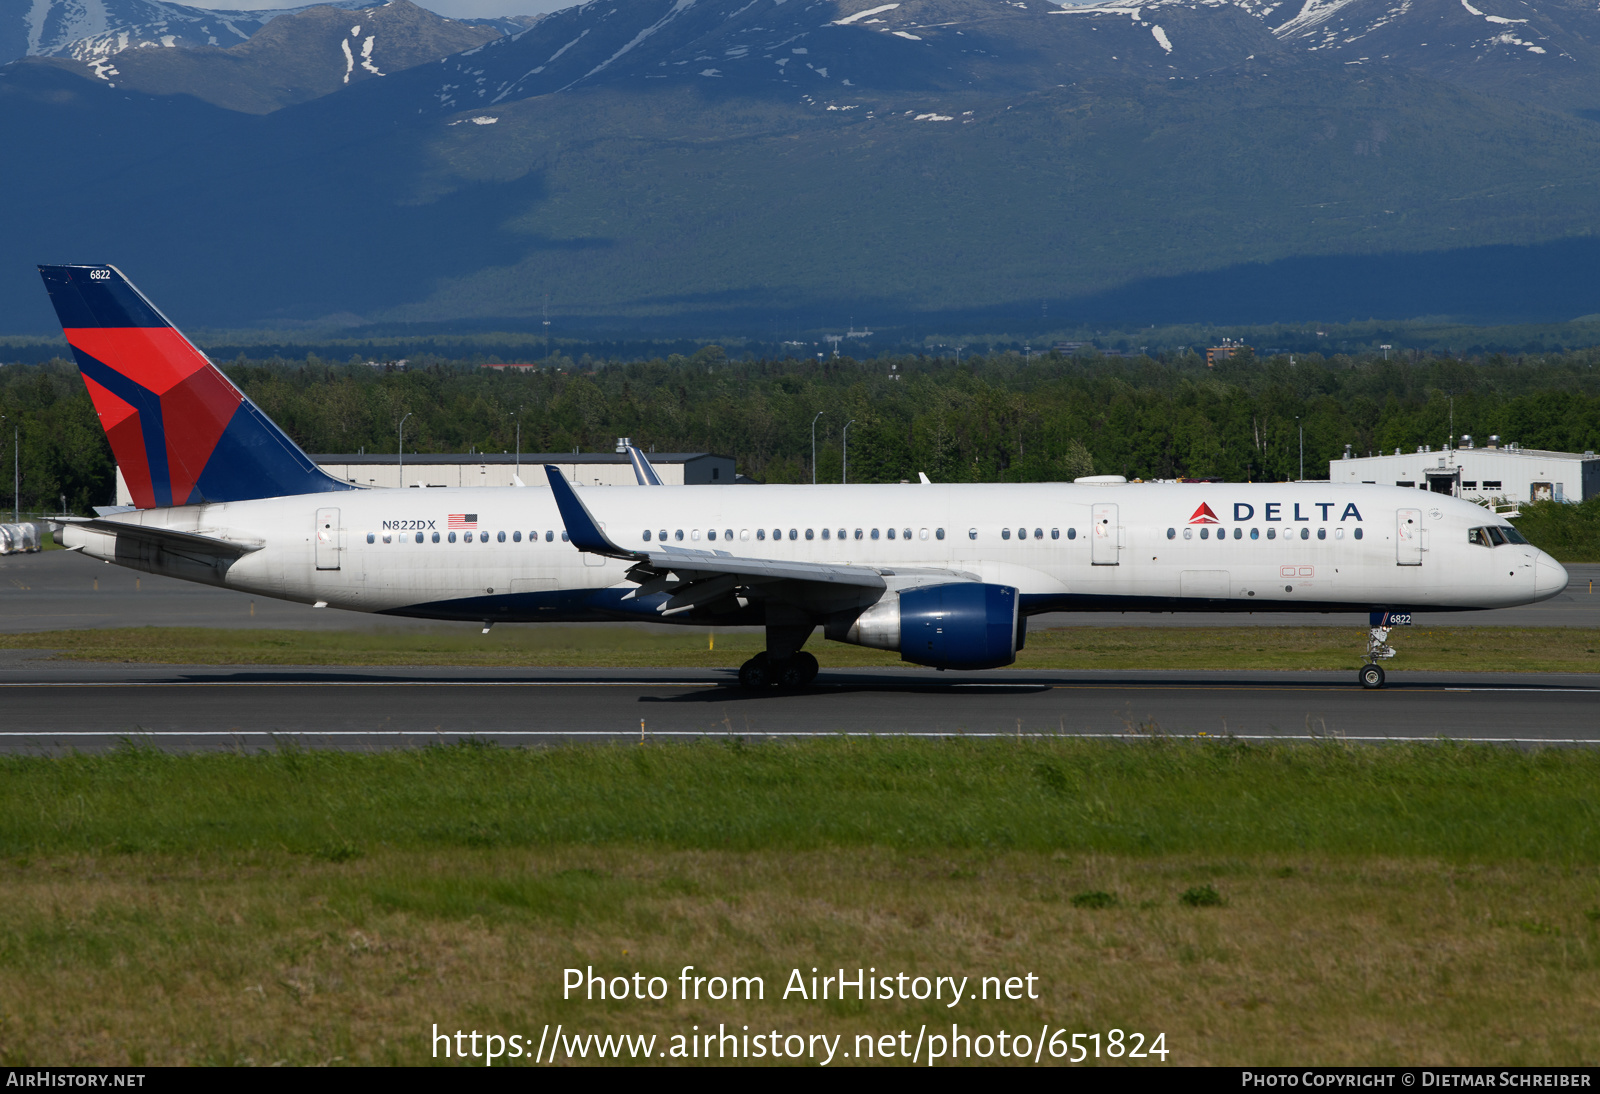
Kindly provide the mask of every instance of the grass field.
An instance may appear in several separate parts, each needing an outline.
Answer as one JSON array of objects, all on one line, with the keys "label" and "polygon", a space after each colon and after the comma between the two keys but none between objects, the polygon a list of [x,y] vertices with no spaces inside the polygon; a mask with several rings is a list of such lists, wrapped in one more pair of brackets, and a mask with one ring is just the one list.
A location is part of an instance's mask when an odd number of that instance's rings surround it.
[{"label": "grass field", "polygon": [[[880,1034],[935,1029],[1165,1033],[1170,1063],[1585,1063],[1600,1049],[1593,1017],[1600,981],[1600,753],[1525,752],[1440,744],[1379,749],[1154,741],[1123,742],[820,741],[757,748],[736,742],[523,751],[468,745],[360,755],[304,752],[172,756],[137,747],[98,757],[0,759],[0,1063],[428,1063],[431,1026],[537,1036],[546,1022],[571,1032],[673,1034],[725,1024],[797,1034]],[[1037,977],[1037,1000],[813,1003],[780,998],[793,968],[928,975]],[[592,966],[601,974],[663,976],[673,991],[662,1003],[562,1000],[562,969]],[[683,964],[703,974],[762,976],[764,1000],[716,1003],[675,998]]]},{"label": "grass field", "polygon": [[[0,635],[0,649],[40,649],[64,659],[108,662],[405,666],[409,665],[733,668],[765,647],[760,633],[659,632],[627,627],[505,627],[485,634],[410,630],[378,633],[150,628],[62,631]],[[1015,667],[1043,669],[1354,669],[1360,665],[1367,631],[1359,625],[1319,627],[1222,627],[1216,628],[1084,627],[1031,631]],[[1576,628],[1422,627],[1398,630],[1391,641],[1402,651],[1396,667],[1457,671],[1600,671],[1600,630]],[[814,639],[807,645],[825,668],[903,666],[895,654]]]}]

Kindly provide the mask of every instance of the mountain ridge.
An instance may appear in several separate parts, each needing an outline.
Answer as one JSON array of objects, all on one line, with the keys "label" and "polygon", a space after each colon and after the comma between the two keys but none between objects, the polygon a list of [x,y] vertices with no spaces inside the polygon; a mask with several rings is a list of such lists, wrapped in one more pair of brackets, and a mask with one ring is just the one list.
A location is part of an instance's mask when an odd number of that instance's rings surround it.
[{"label": "mountain ridge", "polygon": [[[1395,0],[1431,31],[1467,20],[1462,57],[1349,63],[1381,13],[1354,0],[1316,23],[1280,6],[1173,0],[1068,11],[1025,7],[1029,0],[754,0],[600,0],[449,56],[254,115],[223,109],[186,94],[151,95],[37,62],[0,67],[0,141],[19,163],[51,163],[48,175],[0,166],[11,204],[0,222],[16,252],[46,260],[117,261],[135,280],[216,326],[304,322],[340,314],[365,323],[531,321],[549,302],[569,322],[683,327],[701,317],[770,330],[870,314],[929,324],[962,315],[1035,317],[1083,306],[1154,322],[1216,298],[1203,279],[1262,294],[1263,270],[1297,271],[1268,296],[1286,319],[1331,318],[1320,308],[1371,299],[1387,318],[1439,312],[1443,285],[1486,315],[1495,308],[1494,262],[1453,258],[1536,244],[1550,261],[1523,263],[1513,309],[1600,310],[1582,300],[1599,212],[1600,126],[1582,115],[1591,76],[1573,27],[1487,22],[1520,17],[1515,0]],[[0,267],[0,318],[17,330],[41,326],[21,274]],[[1342,292],[1338,281],[1363,265],[1397,271],[1383,293]],[[1483,46],[1488,29],[1543,47]],[[1284,42],[1338,23],[1339,41]],[[1515,92],[1538,65],[1538,94]]]}]

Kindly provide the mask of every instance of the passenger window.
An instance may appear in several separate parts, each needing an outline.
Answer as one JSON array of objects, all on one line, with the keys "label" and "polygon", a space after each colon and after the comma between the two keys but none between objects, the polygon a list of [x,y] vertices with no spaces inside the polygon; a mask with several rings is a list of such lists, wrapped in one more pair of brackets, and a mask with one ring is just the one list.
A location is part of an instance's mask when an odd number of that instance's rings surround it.
[{"label": "passenger window", "polygon": [[798,530],[792,527],[789,531],[789,538],[792,542],[798,538]]},{"label": "passenger window", "polygon": [[[490,540],[490,534],[486,531],[480,531],[478,535],[478,541],[487,544]],[[501,533],[502,537],[503,539],[503,533]]]},{"label": "passenger window", "polygon": [[1003,540],[1010,540],[1011,536],[1011,531],[1009,527],[1007,528],[1003,528],[1001,534]]},{"label": "passenger window", "polygon": [[[658,539],[663,543],[667,541],[668,537],[668,531],[665,529],[661,529],[658,534]],[[549,539],[548,533],[546,539]]]},{"label": "passenger window", "polygon": [[809,541],[814,539],[814,533],[813,529],[809,528],[805,530],[805,539]]},{"label": "passenger window", "polygon": [[1257,541],[1260,537],[1260,531],[1257,527],[1250,530],[1250,538]]},{"label": "passenger window", "polygon": [[1305,540],[1309,539],[1310,529],[1304,527],[1300,529],[1300,539]]},{"label": "passenger window", "polygon": [[1266,534],[1268,540],[1273,540],[1277,538],[1276,530],[1273,528],[1268,528]]},{"label": "passenger window", "polygon": [[707,532],[707,538],[711,541],[715,541],[717,537],[717,533],[715,529],[709,529]]},{"label": "passenger window", "polygon": [[922,528],[919,532],[919,539],[926,541],[929,537],[929,532],[927,528]]},{"label": "passenger window", "polygon": [[968,537],[969,535],[969,540],[975,540],[978,536],[978,530],[975,528],[969,528]]},{"label": "passenger window", "polygon": [[1034,538],[1037,540],[1043,538],[1044,534],[1042,528],[1036,528],[1034,532]]},{"label": "passenger window", "polygon": [[368,533],[366,536],[366,542],[369,544],[374,544],[376,541],[374,533]]},{"label": "passenger window", "polygon": [[764,541],[766,538],[766,531],[764,528],[756,529],[756,537],[758,541]]},{"label": "passenger window", "polygon": [[734,534],[732,529],[724,529],[724,539],[730,542],[734,539]]},{"label": "passenger window", "polygon": [[837,532],[837,538],[844,541],[847,537],[847,530],[841,527]]},{"label": "passenger window", "polygon": [[692,529],[690,535],[691,541],[698,541],[700,538],[700,529]]},{"label": "passenger window", "polygon": [[501,542],[502,543],[506,542],[506,534],[502,531],[498,531],[496,535],[497,542]]},{"label": "passenger window", "polygon": [[821,530],[821,538],[824,540],[830,540],[830,529],[825,528]]},{"label": "passenger window", "polygon": [[870,537],[873,540],[878,540],[880,536],[879,529],[875,528],[871,530]]},{"label": "passenger window", "polygon": [[1017,528],[1018,540],[1027,540],[1027,528]]},{"label": "passenger window", "polygon": [[781,528],[774,528],[772,531],[772,538],[776,541],[782,539],[782,532]]},{"label": "passenger window", "polygon": [[750,533],[749,529],[742,529],[739,537],[741,541],[748,541],[750,537]]},{"label": "passenger window", "polygon": [[1186,540],[1190,540],[1193,535],[1193,527],[1185,527],[1183,530],[1183,538]]},{"label": "passenger window", "polygon": [[646,528],[643,532],[643,540],[647,542],[651,541],[652,537],[652,531]]},{"label": "passenger window", "polygon": [[942,541],[945,537],[945,531],[942,527],[935,530],[935,536],[937,540]]},{"label": "passenger window", "polygon": [[1070,540],[1075,540],[1076,536],[1076,528],[1069,528],[1067,532],[1067,538]]},{"label": "passenger window", "polygon": [[[1059,528],[1052,528],[1050,535],[1052,540],[1059,540],[1060,536]],[[1169,530],[1169,538],[1172,538]]]},{"label": "passenger window", "polygon": [[902,534],[902,538],[908,540],[912,539],[912,530],[909,528],[904,528]]},{"label": "passenger window", "polygon": [[896,539],[896,530],[893,528],[889,528],[887,531],[887,538],[891,540]]},{"label": "passenger window", "polygon": [[391,543],[391,533],[383,533],[382,538],[383,543]]},{"label": "passenger window", "polygon": [[1172,540],[1176,538],[1176,529],[1170,526],[1166,531],[1166,538]]},{"label": "passenger window", "polygon": [[1233,531],[1233,538],[1236,540],[1242,539],[1243,533],[1242,528],[1236,527]]},{"label": "passenger window", "polygon": [[863,539],[863,529],[859,528],[854,530],[854,539],[859,541],[859,540]]},{"label": "passenger window", "polygon": [[1361,540],[1363,537],[1363,532],[1362,528],[1358,526],[1353,530],[1353,535],[1356,540]]},{"label": "passenger window", "polygon": [[1326,540],[1327,536],[1327,532],[1326,528],[1319,528],[1317,531],[1317,538],[1320,540]]},{"label": "passenger window", "polygon": [[419,543],[424,543],[424,534],[421,532],[416,532],[414,538],[414,542]]},{"label": "passenger window", "polygon": [[560,535],[561,542],[570,542],[570,538],[569,533],[565,530],[563,530]]},{"label": "passenger window", "polygon": [[522,534],[519,530],[513,532],[512,538],[514,542],[520,543],[522,540]]},{"label": "passenger window", "polygon": [[440,543],[440,534],[436,531],[432,533],[431,539],[433,543]]},{"label": "passenger window", "polygon": [[1344,528],[1336,528],[1334,534],[1334,538],[1341,541],[1344,537]]},{"label": "passenger window", "polygon": [[553,542],[554,538],[554,534],[553,531],[547,530],[544,537],[546,542]]},{"label": "passenger window", "polygon": [[1209,529],[1205,527],[1201,527],[1199,531],[1199,535],[1202,540],[1209,539]]},{"label": "passenger window", "polygon": [[[452,531],[448,533],[448,542],[453,543],[457,542],[457,537],[456,532]],[[371,538],[369,535],[369,542],[371,542]]]},{"label": "passenger window", "polygon": [[674,539],[681,542],[684,538],[684,534],[683,530],[679,529],[674,532]]}]

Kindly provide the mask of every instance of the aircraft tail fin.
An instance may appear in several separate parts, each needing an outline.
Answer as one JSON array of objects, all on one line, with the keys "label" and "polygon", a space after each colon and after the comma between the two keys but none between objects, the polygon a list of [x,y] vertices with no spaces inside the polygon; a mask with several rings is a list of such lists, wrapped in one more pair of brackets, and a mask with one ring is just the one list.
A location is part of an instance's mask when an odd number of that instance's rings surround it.
[{"label": "aircraft tail fin", "polygon": [[39,265],[39,269],[115,457],[138,509],[305,494],[356,488],[327,475],[189,341],[112,265]]}]

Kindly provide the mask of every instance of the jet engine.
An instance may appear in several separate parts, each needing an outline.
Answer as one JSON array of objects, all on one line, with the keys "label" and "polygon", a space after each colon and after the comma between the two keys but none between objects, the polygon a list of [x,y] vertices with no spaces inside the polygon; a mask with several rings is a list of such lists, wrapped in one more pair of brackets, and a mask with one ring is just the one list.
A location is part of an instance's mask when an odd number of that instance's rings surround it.
[{"label": "jet engine", "polygon": [[1013,663],[1021,645],[1018,590],[1009,586],[968,582],[958,582],[907,589],[887,596],[855,617],[847,616],[830,621],[824,630],[828,639],[899,652],[904,661],[940,668],[977,669],[1000,667]]}]

